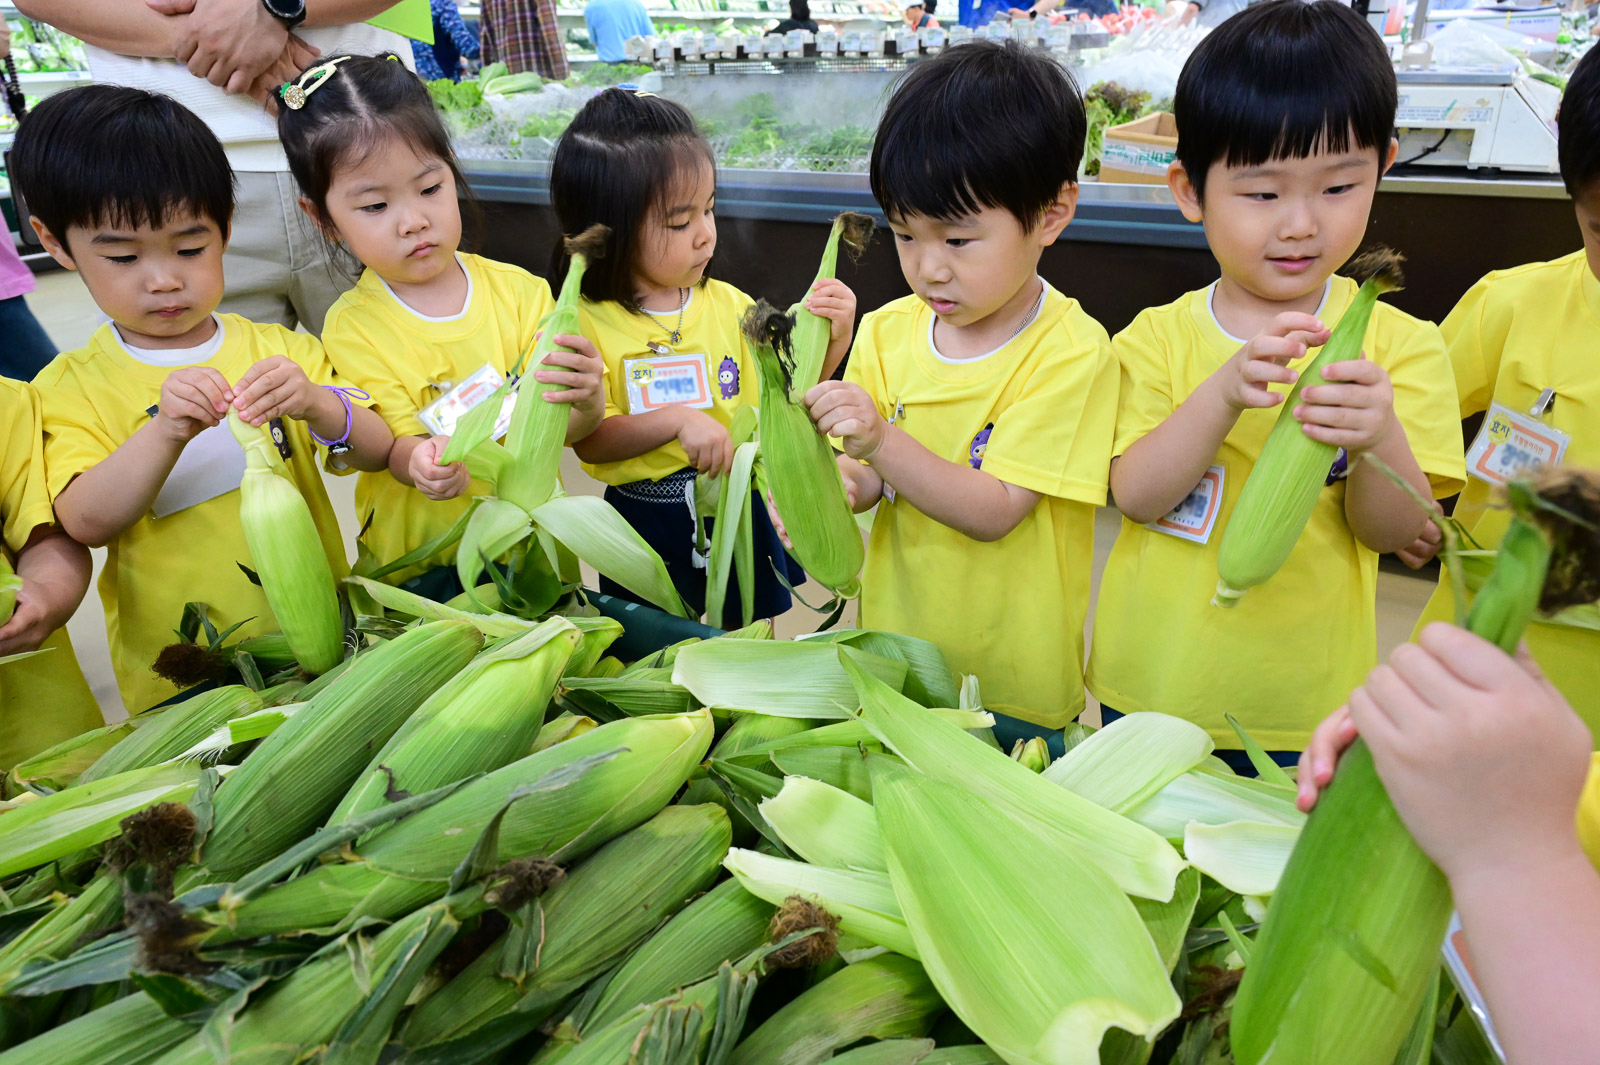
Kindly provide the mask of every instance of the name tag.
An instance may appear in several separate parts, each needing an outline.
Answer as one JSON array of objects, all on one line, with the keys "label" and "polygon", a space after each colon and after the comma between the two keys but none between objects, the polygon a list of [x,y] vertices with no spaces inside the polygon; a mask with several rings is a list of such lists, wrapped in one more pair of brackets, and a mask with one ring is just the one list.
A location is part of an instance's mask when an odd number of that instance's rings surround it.
[{"label": "name tag", "polygon": [[706,354],[669,354],[654,357],[625,360],[623,368],[629,400],[629,413],[638,414],[673,406],[707,409],[714,405]]},{"label": "name tag", "polygon": [[[492,366],[485,364],[433,403],[418,412],[418,419],[433,435],[453,435],[458,422],[470,410],[490,397],[504,382],[504,378]],[[492,439],[500,440],[508,430],[516,399],[516,392],[505,395],[495,426]]]},{"label": "name tag", "polygon": [[152,505],[151,510],[155,517],[163,518],[240,488],[246,465],[245,453],[226,423],[204,429],[187,443]]},{"label": "name tag", "polygon": [[1219,464],[1209,467],[1196,486],[1183,501],[1167,515],[1145,526],[1151,530],[1195,543],[1206,544],[1211,534],[1221,507],[1225,477],[1225,468]]},{"label": "name tag", "polygon": [[1541,467],[1559,465],[1569,443],[1569,436],[1531,415],[1515,412],[1498,403],[1492,403],[1478,434],[1468,453],[1466,464],[1470,475],[1493,485],[1500,485]]}]

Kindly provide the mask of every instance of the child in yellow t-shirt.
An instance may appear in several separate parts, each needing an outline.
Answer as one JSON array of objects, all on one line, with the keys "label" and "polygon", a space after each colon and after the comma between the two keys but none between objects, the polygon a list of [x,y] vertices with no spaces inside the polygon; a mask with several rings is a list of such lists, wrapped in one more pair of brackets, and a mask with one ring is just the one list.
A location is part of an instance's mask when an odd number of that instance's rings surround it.
[{"label": "child in yellow t-shirt", "polygon": [[[1496,488],[1527,463],[1559,463],[1580,467],[1600,467],[1600,366],[1593,353],[1600,340],[1600,102],[1600,53],[1590,52],[1573,72],[1559,115],[1559,153],[1564,183],[1574,202],[1585,249],[1559,259],[1489,274],[1467,293],[1441,326],[1454,368],[1462,418],[1485,413],[1485,424],[1467,454],[1468,482],[1454,513],[1481,546],[1494,549],[1507,528],[1509,510],[1495,505]],[[1600,631],[1556,620],[1538,619],[1525,636],[1544,670],[1600,740]],[[1446,572],[1417,626],[1454,618],[1456,607],[1453,582]],[[1420,541],[1400,557],[1419,566],[1438,551],[1441,533],[1431,523]]]},{"label": "child in yellow t-shirt", "polygon": [[867,550],[860,609],[861,625],[919,636],[940,646],[953,669],[978,676],[985,707],[997,713],[996,732],[1006,746],[1022,736],[1044,735],[1060,754],[1060,730],[1083,709],[1082,644],[1089,594],[1094,509],[1104,503],[1118,382],[1106,332],[1076,304],[1037,276],[1037,261],[1073,217],[1086,124],[1083,104],[1068,75],[1055,61],[1012,44],[980,42],[954,49],[913,69],[897,88],[878,127],[871,167],[871,186],[892,228],[903,274],[915,293],[866,316],[843,382],[823,382],[805,397],[817,427],[841,440],[847,489],[857,510],[878,506]]},{"label": "child in yellow t-shirt", "polygon": [[286,465],[311,508],[335,573],[347,568],[342,539],[322,484],[317,446],[328,446],[328,468],[383,469],[393,440],[382,420],[338,390],[319,343],[312,337],[214,312],[224,290],[221,261],[233,208],[233,177],[218,141],[197,117],[167,97],[127,88],[92,86],[61,93],[41,103],[15,141],[12,172],[32,211],[31,223],[56,261],[79,273],[99,307],[110,319],[83,348],[60,355],[35,380],[42,402],[48,482],[62,527],[79,543],[109,548],[101,586],[113,664],[127,710],[139,712],[173,696],[178,688],[150,670],[190,601],[204,602],[219,630],[241,623],[240,638],[277,628],[265,596],[237,565],[251,558],[240,523],[238,495],[246,459],[224,420],[231,407],[250,425],[280,424]]},{"label": "child in yellow t-shirt", "polygon": [[1484,639],[1451,625],[1435,623],[1422,630],[1417,643],[1403,645],[1317,729],[1299,767],[1300,806],[1309,811],[1333,776],[1337,757],[1360,733],[1371,751],[1374,765],[1398,813],[1417,842],[1447,876],[1473,961],[1473,970],[1507,1061],[1557,1065],[1592,1063],[1600,1032],[1600,907],[1600,756],[1591,755],[1585,727],[1524,646],[1514,659]]},{"label": "child in yellow t-shirt", "polygon": [[[715,175],[711,149],[684,107],[655,95],[610,88],[585,105],[562,136],[552,162],[551,197],[562,232],[573,236],[599,223],[611,230],[606,255],[590,264],[583,278],[581,322],[605,359],[605,418],[593,434],[573,446],[590,474],[608,485],[604,496],[660,555],[680,595],[698,613],[705,603],[705,559],[695,551],[694,481],[698,473],[725,476],[733,466],[730,428],[735,412],[758,398],[755,367],[740,330],[740,319],[753,300],[738,289],[705,274],[716,248]],[[764,506],[752,503],[756,617],[772,617],[790,608],[788,585],[799,584],[805,576],[786,554]],[[848,350],[856,300],[842,281],[820,281],[807,296],[807,306],[833,324],[824,373],[830,375]],[[712,626],[737,626],[740,600],[735,576],[723,617],[706,619]],[[602,575],[601,591],[627,599],[636,597]],[[564,278],[567,262],[558,250],[551,279]]]},{"label": "child in yellow t-shirt", "polygon": [[[439,464],[458,417],[497,387],[535,344],[540,321],[554,306],[547,282],[515,266],[459,252],[463,229],[457,191],[465,187],[442,121],[423,83],[390,55],[337,57],[317,62],[301,77],[307,88],[301,107],[282,107],[278,126],[290,167],[302,190],[301,206],[327,236],[345,246],[364,267],[359,282],[330,309],[321,339],[338,374],[365,391],[396,437],[388,473],[364,473],[357,481],[357,510],[364,544],[379,563],[389,563],[449,532],[475,496],[492,495],[486,485],[472,483],[463,463]],[[533,400],[571,404],[567,441],[589,434],[601,417],[599,353],[583,337],[561,337],[573,350],[552,352],[541,367],[526,367],[536,381],[570,386]],[[459,593],[454,544],[386,578],[441,601]],[[497,439],[510,422],[506,406]]]},{"label": "child in yellow t-shirt", "polygon": [[1308,437],[1342,448],[1307,526],[1280,572],[1228,611],[1211,605],[1221,535],[1298,371],[1352,302],[1356,283],[1334,275],[1363,241],[1378,180],[1394,159],[1393,118],[1397,89],[1390,59],[1368,25],[1343,5],[1273,0],[1228,19],[1196,48],[1180,76],[1174,107],[1181,135],[1168,181],[1185,216],[1203,225],[1222,278],[1168,305],[1145,311],[1113,341],[1123,378],[1110,490],[1125,519],[1104,571],[1087,681],[1108,715],[1154,710],[1184,717],[1208,729],[1225,760],[1249,769],[1225,715],[1233,714],[1256,740],[1289,765],[1315,725],[1375,664],[1377,554],[1410,544],[1427,520],[1410,496],[1363,456],[1375,456],[1424,497],[1449,495],[1461,485],[1460,434],[1438,329],[1380,303],[1363,340],[1364,358],[1331,364],[1293,413]]},{"label": "child in yellow t-shirt", "polygon": [[15,609],[0,627],[0,657],[42,650],[48,653],[0,667],[0,772],[42,750],[103,723],[99,708],[80,670],[64,625],[84,597],[91,571],[89,552],[57,527],[46,483],[37,394],[27,384],[0,377],[0,527],[4,530],[0,550],[15,577],[0,584],[14,582],[0,601]]}]

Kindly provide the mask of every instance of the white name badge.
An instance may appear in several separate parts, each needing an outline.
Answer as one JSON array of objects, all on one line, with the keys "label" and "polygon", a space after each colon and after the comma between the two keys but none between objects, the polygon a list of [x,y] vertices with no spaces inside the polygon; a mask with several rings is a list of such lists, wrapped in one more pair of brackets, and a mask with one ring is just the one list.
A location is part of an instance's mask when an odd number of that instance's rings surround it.
[{"label": "white name badge", "polygon": [[1165,516],[1145,526],[1151,530],[1200,544],[1206,544],[1215,525],[1221,506],[1226,469],[1218,464],[1209,467],[1197,485],[1181,503]]},{"label": "white name badge", "polygon": [[[453,435],[456,426],[469,410],[487,399],[504,383],[504,378],[492,366],[485,364],[433,403],[418,412],[417,418],[433,435]],[[499,441],[507,433],[517,394],[513,392],[505,396],[492,438]]]},{"label": "white name badge", "polygon": [[1569,436],[1531,415],[1515,412],[1497,403],[1492,403],[1478,434],[1467,456],[1466,465],[1471,475],[1490,484],[1502,485],[1521,475],[1542,467],[1559,465],[1568,446]]},{"label": "white name badge", "polygon": [[246,467],[245,453],[227,424],[221,424],[203,430],[187,443],[150,508],[155,517],[162,518],[228,493],[240,487]]},{"label": "white name badge", "polygon": [[708,409],[714,405],[707,356],[703,354],[674,354],[624,360],[624,372],[629,400],[629,413],[638,414],[674,406]]}]

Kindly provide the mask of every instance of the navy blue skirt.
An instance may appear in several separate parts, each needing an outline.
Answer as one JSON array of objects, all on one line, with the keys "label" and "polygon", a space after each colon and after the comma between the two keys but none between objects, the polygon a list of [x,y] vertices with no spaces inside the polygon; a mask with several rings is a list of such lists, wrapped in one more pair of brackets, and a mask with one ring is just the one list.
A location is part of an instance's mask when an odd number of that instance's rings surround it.
[{"label": "navy blue skirt", "polygon": [[[644,481],[606,488],[604,497],[661,556],[678,593],[697,615],[704,613],[707,570],[694,564],[695,522],[686,498],[696,472],[687,468],[658,481]],[[754,619],[773,618],[791,609],[793,598],[774,570],[782,571],[790,586],[798,586],[807,579],[803,570],[786,552],[759,493],[752,491],[752,535],[754,562]],[[730,578],[721,619],[707,619],[705,623],[724,630],[740,627],[740,588],[736,572]],[[639,597],[602,575],[599,589],[606,594],[640,603]],[[715,519],[706,520],[708,537],[715,524]]]}]

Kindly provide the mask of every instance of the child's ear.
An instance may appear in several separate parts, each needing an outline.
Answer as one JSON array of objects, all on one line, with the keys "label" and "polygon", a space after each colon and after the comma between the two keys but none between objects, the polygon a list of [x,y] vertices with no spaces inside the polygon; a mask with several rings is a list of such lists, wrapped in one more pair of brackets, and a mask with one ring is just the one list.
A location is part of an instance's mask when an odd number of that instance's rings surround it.
[{"label": "child's ear", "polygon": [[1043,245],[1047,246],[1055,241],[1074,217],[1079,195],[1079,187],[1075,181],[1066,181],[1062,186],[1055,200],[1046,209],[1038,229]]},{"label": "child's ear", "polygon": [[33,228],[43,246],[56,262],[64,268],[71,271],[76,271],[76,266],[70,254],[65,246],[42,222],[38,217],[30,215],[28,222]]},{"label": "child's ear", "polygon": [[1394,164],[1397,157],[1398,149],[1398,139],[1391,138],[1386,152],[1381,159],[1380,176],[1387,174]]},{"label": "child's ear", "polygon": [[341,239],[337,230],[322,214],[308,197],[301,195],[297,201],[300,208],[325,236],[336,243]]},{"label": "child's ear", "polygon": [[1202,221],[1202,210],[1200,193],[1195,187],[1182,163],[1175,161],[1168,168],[1167,183],[1180,210],[1190,222],[1197,223]]}]

